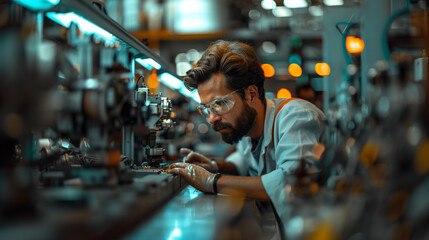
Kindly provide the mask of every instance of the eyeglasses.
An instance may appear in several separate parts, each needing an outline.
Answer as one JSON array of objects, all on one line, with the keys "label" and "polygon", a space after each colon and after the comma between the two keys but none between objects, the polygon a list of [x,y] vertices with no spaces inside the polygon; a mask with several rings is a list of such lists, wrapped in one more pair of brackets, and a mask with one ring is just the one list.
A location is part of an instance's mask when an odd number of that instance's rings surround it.
[{"label": "eyeglasses", "polygon": [[233,107],[235,103],[235,98],[233,97],[233,93],[237,93],[235,92],[242,90],[240,89],[239,89],[225,95],[206,104],[198,104],[197,108],[203,117],[208,118],[206,119],[210,118],[210,112],[212,112],[217,115],[222,115],[230,111]]}]

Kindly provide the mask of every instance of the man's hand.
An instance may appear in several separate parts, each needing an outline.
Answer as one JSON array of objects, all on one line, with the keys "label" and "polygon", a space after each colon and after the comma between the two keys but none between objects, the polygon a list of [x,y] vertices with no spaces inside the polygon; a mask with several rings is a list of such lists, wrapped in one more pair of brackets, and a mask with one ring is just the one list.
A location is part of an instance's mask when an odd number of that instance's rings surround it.
[{"label": "man's hand", "polygon": [[199,166],[193,164],[185,163],[174,163],[170,165],[168,172],[169,173],[177,174],[181,176],[191,185],[197,189],[203,192],[208,193],[214,193],[213,184],[215,174],[209,172],[203,168]]},{"label": "man's hand", "polygon": [[219,172],[219,168],[217,163],[213,160],[211,160],[206,157],[205,156],[186,148],[183,148],[179,150],[182,155],[186,155],[184,162],[194,164],[200,166],[205,169],[213,173]]}]

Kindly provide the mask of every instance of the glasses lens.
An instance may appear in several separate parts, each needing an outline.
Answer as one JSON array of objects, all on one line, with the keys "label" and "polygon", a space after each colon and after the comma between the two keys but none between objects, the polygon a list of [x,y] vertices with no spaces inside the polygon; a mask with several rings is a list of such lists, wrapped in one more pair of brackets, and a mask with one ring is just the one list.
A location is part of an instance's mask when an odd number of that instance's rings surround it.
[{"label": "glasses lens", "polygon": [[197,108],[202,116],[209,120],[210,117],[210,112],[212,112],[217,115],[221,115],[226,113],[230,111],[233,107],[235,103],[235,100],[233,95],[232,94],[236,91],[234,91],[219,99],[215,100],[207,105],[210,105],[207,107],[204,105],[198,105]]},{"label": "glasses lens", "polygon": [[197,108],[202,116],[205,118],[209,118],[210,116],[210,112],[209,108],[205,107],[207,106],[200,105],[198,106],[197,107]]},{"label": "glasses lens", "polygon": [[234,96],[230,95],[226,97],[218,100],[212,103],[210,107],[211,111],[216,114],[219,115],[225,114],[226,113],[231,110],[234,105],[235,102],[233,97]]}]

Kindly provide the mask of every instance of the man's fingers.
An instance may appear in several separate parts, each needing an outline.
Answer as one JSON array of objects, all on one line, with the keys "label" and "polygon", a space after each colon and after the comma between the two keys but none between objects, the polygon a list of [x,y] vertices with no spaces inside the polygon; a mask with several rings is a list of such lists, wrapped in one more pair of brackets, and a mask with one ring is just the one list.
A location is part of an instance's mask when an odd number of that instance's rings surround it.
[{"label": "man's fingers", "polygon": [[185,162],[187,163],[191,163],[195,164],[200,163],[207,163],[207,158],[200,154],[196,152],[190,152],[185,158]]},{"label": "man's fingers", "polygon": [[184,168],[188,165],[185,163],[177,162],[179,163],[174,163],[169,166],[169,169],[178,168]]},{"label": "man's fingers", "polygon": [[172,168],[173,169],[169,169],[167,172],[167,173],[174,174],[183,175],[183,173],[184,169],[182,168]]},{"label": "man's fingers", "polygon": [[181,154],[185,156],[183,159],[183,162],[190,163],[195,162],[190,158],[193,152],[191,152],[193,151],[187,148],[181,148],[180,151]]},{"label": "man's fingers", "polygon": [[192,153],[192,150],[187,148],[181,148],[180,151],[181,154],[185,156],[189,154],[191,151]]},{"label": "man's fingers", "polygon": [[185,162],[188,163],[192,163],[199,162],[198,156],[199,155],[194,152],[190,152],[185,158]]},{"label": "man's fingers", "polygon": [[179,163],[174,163],[170,165],[168,170],[167,173],[176,174],[183,176],[187,170],[185,169],[189,164],[178,162]]}]

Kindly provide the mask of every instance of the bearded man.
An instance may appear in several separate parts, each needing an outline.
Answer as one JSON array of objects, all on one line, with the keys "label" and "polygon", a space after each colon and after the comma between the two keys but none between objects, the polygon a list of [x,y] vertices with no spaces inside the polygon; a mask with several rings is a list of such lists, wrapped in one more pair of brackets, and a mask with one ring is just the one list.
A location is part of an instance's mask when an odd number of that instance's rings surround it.
[{"label": "bearded man", "polygon": [[264,83],[265,79],[263,70],[254,50],[250,45],[239,42],[219,41],[211,44],[194,67],[188,71],[184,79],[185,86],[191,90],[197,90],[202,103],[197,107],[200,112],[209,122],[214,130],[220,133],[225,142],[236,145],[237,151],[232,154],[223,162],[216,162],[198,153],[185,149],[181,152],[187,154],[185,163],[173,163],[168,172],[181,175],[190,184],[199,190],[208,193],[220,193],[231,194],[231,189],[236,189],[248,198],[264,201],[273,205],[279,216],[285,215],[282,211],[290,182],[290,178],[300,165],[308,169],[317,169],[316,162],[312,154],[312,149],[320,140],[326,119],[325,115],[314,105],[307,101],[299,99],[274,99],[270,100],[265,97]]}]

